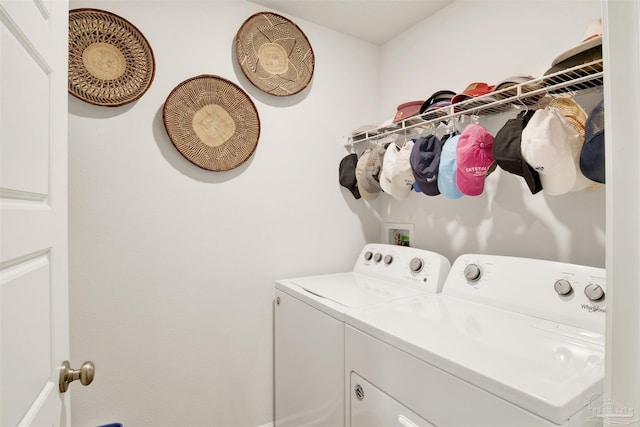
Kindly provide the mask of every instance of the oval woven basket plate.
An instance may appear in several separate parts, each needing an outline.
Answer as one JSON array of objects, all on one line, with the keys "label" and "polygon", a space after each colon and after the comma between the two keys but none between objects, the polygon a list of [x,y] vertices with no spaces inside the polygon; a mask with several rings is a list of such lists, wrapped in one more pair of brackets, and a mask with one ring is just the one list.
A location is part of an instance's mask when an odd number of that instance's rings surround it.
[{"label": "oval woven basket plate", "polygon": [[147,91],[153,80],[155,72],[155,63],[152,50],[146,39],[135,26],[123,18],[104,10],[83,8],[69,11],[69,41],[68,90],[70,94],[88,103],[101,106],[120,106],[137,100]]},{"label": "oval woven basket plate", "polygon": [[277,96],[287,96],[295,94],[307,87],[313,76],[315,62],[312,48],[306,36],[297,25],[282,16],[267,12],[261,12],[253,15],[244,22],[238,31],[236,37],[236,54],[239,65],[247,79],[255,86],[264,92]]},{"label": "oval woven basket plate", "polygon": [[260,132],[260,123],[258,113],[254,104],[247,94],[239,87],[226,79],[213,75],[201,75],[186,80],[174,88],[165,102],[163,109],[163,122],[169,138],[180,153],[191,162],[203,169],[214,171],[227,171],[244,163],[256,149]]}]

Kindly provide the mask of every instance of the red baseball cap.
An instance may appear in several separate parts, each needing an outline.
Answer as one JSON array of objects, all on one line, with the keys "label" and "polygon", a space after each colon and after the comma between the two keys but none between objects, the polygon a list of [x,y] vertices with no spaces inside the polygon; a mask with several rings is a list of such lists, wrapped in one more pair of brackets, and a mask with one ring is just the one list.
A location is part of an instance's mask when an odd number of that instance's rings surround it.
[{"label": "red baseball cap", "polygon": [[451,100],[452,104],[458,103],[468,99],[480,96],[485,95],[492,92],[495,86],[482,82],[475,82],[468,85],[463,92],[456,95]]}]

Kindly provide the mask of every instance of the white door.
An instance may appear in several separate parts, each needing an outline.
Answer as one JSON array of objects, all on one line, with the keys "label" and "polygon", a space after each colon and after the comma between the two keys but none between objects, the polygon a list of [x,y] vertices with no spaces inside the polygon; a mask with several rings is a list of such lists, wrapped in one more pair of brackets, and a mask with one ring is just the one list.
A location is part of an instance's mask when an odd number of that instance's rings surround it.
[{"label": "white door", "polygon": [[0,426],[63,426],[69,424],[69,393],[61,394],[58,386],[59,366],[69,357],[67,211],[67,57],[68,0],[0,0],[0,280]]}]

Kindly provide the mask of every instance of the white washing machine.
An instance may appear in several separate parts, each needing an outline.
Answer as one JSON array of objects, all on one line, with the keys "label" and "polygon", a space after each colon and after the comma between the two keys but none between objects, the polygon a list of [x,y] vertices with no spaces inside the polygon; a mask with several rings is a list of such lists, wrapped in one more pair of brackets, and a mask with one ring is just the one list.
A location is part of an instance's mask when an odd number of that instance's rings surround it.
[{"label": "white washing machine", "polygon": [[605,292],[605,269],[531,259],[469,254],[460,256],[454,263],[440,294],[418,296],[392,302],[383,306],[354,310],[347,313],[345,337],[345,383],[346,425],[351,427],[428,426],[580,426],[599,425],[604,372]]},{"label": "white washing machine", "polygon": [[345,416],[344,403],[344,373],[345,313],[351,309],[377,305],[398,299],[427,294],[434,294],[440,291],[450,268],[450,262],[440,254],[415,248],[381,244],[368,244],[363,248],[351,272],[278,280],[276,284],[275,329],[275,426],[320,426],[335,427],[344,425]]}]

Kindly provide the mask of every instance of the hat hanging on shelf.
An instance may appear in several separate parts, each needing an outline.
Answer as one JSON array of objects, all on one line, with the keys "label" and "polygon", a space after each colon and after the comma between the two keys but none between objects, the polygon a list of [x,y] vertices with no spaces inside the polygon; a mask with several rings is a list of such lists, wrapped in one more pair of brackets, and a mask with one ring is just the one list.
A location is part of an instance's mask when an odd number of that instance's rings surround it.
[{"label": "hat hanging on shelf", "polygon": [[581,171],[579,167],[579,157],[585,138],[585,128],[587,117],[586,111],[572,98],[560,97],[553,99],[547,107],[556,109],[564,118],[566,123],[571,127],[567,129],[569,134],[572,130],[578,135],[578,139],[570,137],[569,141],[577,146],[572,148],[572,152],[575,158],[576,164],[576,182],[572,191],[577,191],[585,189],[590,190],[596,190],[602,187],[601,185],[588,179]]},{"label": "hat hanging on shelf", "polygon": [[410,162],[414,178],[417,185],[424,195],[435,196],[440,194],[437,181],[442,148],[441,142],[436,135],[432,134],[425,137],[421,137],[416,140],[411,152],[410,158]]},{"label": "hat hanging on shelf", "polygon": [[262,91],[275,96],[288,96],[298,93],[307,87],[313,77],[315,61],[313,50],[306,36],[297,25],[281,15],[269,12],[259,12],[248,18],[241,26],[236,35],[236,55],[238,63],[243,73],[252,84]]},{"label": "hat hanging on shelf", "polygon": [[584,177],[579,170],[579,158],[581,145],[580,136],[559,111],[554,108],[547,108],[537,110],[523,131],[521,144],[522,156],[539,174],[544,193],[551,195],[559,195],[583,189],[588,186],[591,181]]},{"label": "hat hanging on shelf", "polygon": [[380,178],[384,156],[386,149],[381,143],[377,143],[370,151],[366,165],[359,181],[361,183],[361,187],[368,193],[376,193],[381,191]]},{"label": "hat hanging on shelf", "polygon": [[69,55],[68,68],[68,90],[70,94],[81,100],[94,105],[113,107],[120,106],[137,100],[147,91],[153,80],[155,72],[155,62],[152,50],[147,40],[135,26],[123,18],[107,11],[96,9],[84,8],[69,10],[69,23],[68,46]]},{"label": "hat hanging on shelf", "polygon": [[391,181],[391,175],[394,168],[397,160],[397,156],[401,148],[395,143],[389,143],[382,160],[382,166],[381,171],[379,177],[379,181],[382,191],[388,194],[393,196],[392,192]]},{"label": "hat hanging on shelf", "polygon": [[459,138],[456,150],[456,180],[459,190],[464,194],[470,196],[479,196],[484,190],[484,185],[488,170],[494,162],[494,157],[492,153],[492,149],[494,138],[488,131],[481,126],[476,124],[469,124],[461,134]]},{"label": "hat hanging on shelf", "polygon": [[535,112],[531,110],[522,112],[515,118],[508,120],[502,128],[496,134],[492,148],[492,152],[498,166],[509,173],[523,177],[531,193],[535,194],[542,190],[542,186],[538,172],[533,169],[522,157],[521,146],[522,132]]},{"label": "hat hanging on shelf", "polygon": [[368,164],[371,152],[368,148],[362,155],[358,161],[356,165],[356,169],[355,173],[357,182],[357,187],[360,194],[363,199],[368,200],[374,200],[378,197],[380,192],[380,188],[375,189],[375,188],[371,191],[367,191],[367,188],[371,190],[373,188],[367,185],[369,184],[365,182],[365,170]]},{"label": "hat hanging on shelf", "polygon": [[604,113],[604,100],[597,104],[595,108],[589,113],[585,127],[585,140],[580,155],[580,168],[584,175],[588,178],[599,183],[605,184],[605,154],[604,150],[605,146]]},{"label": "hat hanging on shelf", "polygon": [[339,165],[339,181],[340,185],[346,188],[351,192],[355,199],[360,199],[361,197],[360,193],[358,189],[356,175],[356,168],[358,159],[356,153],[351,153],[344,157],[341,161]]},{"label": "hat hanging on shelf", "polygon": [[166,99],[163,109],[163,122],[169,138],[179,152],[191,162],[201,168],[213,171],[226,171],[237,167],[246,161],[256,149],[260,132],[260,121],[255,105],[246,93],[234,83],[215,75],[201,75],[185,80],[174,88]]},{"label": "hat hanging on shelf", "polygon": [[410,157],[414,144],[414,140],[407,140],[397,154],[396,160],[391,173],[391,193],[392,197],[398,200],[406,199],[409,195],[413,187],[415,181],[410,162]]},{"label": "hat hanging on shelf", "polygon": [[460,136],[461,135],[457,134],[450,137],[442,147],[441,155],[438,170],[437,183],[440,193],[444,196],[451,199],[457,199],[463,196],[463,193],[458,188],[456,176],[456,155],[457,147]]}]

